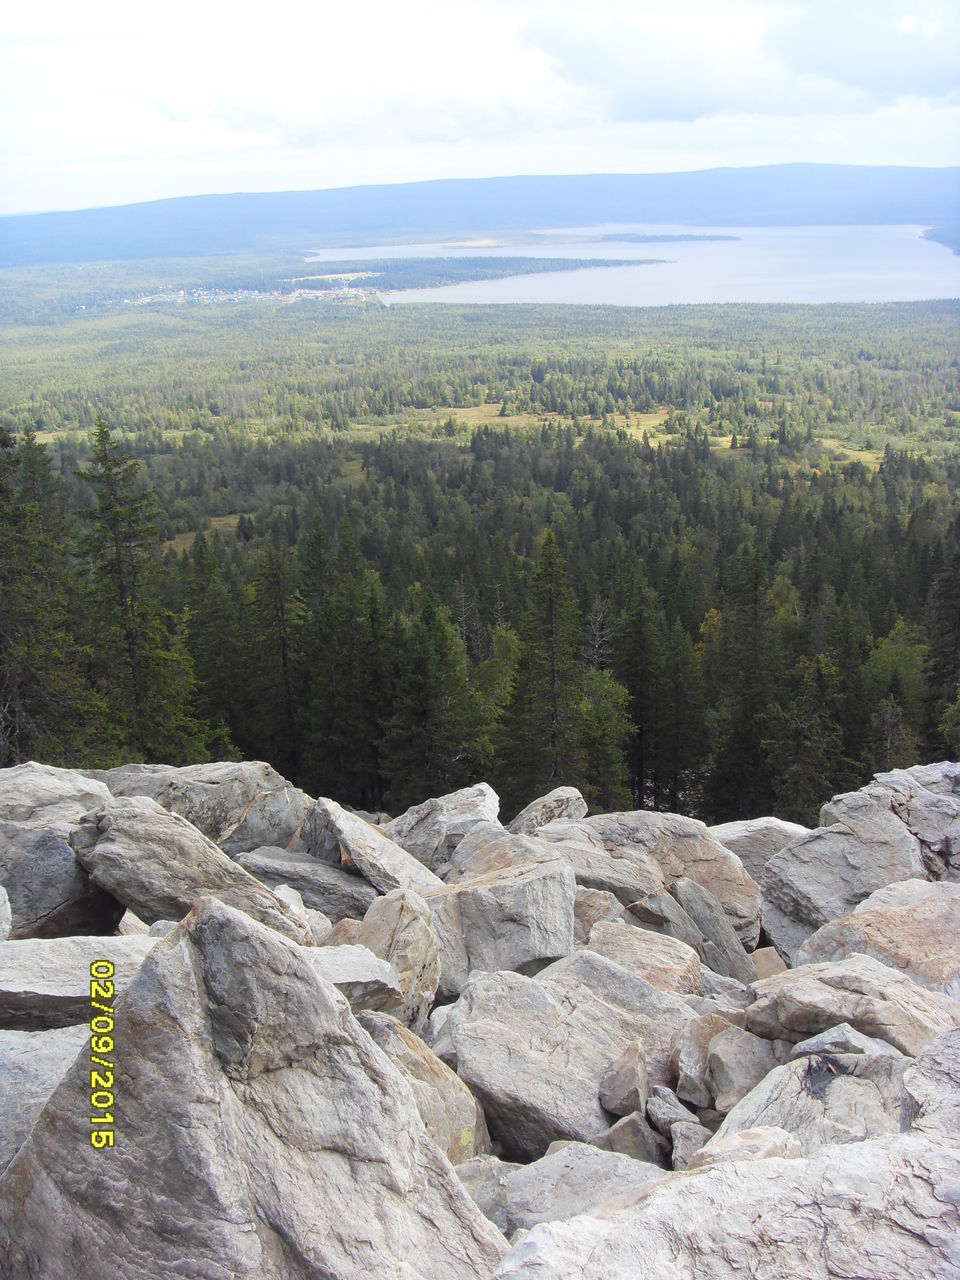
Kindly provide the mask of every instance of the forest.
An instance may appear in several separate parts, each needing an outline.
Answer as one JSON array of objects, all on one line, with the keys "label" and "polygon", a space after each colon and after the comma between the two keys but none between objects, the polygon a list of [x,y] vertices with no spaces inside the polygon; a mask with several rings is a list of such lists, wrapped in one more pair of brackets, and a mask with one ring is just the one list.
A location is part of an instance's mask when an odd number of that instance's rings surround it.
[{"label": "forest", "polygon": [[21,298],[28,311],[0,332],[0,766],[28,758],[93,767],[130,759],[264,758],[308,792],[388,812],[483,777],[501,793],[505,815],[561,781],[580,786],[593,808],[658,807],[718,821],[767,813],[814,823],[822,797],[863,784],[872,772],[960,751],[960,307],[953,303],[821,307],[603,308],[410,308],[268,301],[187,313],[156,308],[55,315]]}]

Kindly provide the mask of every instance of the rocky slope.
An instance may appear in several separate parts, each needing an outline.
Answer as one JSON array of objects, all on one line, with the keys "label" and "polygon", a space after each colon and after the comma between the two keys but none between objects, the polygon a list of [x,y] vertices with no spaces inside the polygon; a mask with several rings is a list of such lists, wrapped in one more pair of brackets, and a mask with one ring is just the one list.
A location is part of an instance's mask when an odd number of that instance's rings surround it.
[{"label": "rocky slope", "polygon": [[[255,761],[176,768],[134,765],[94,774],[27,764],[0,773],[0,1273],[5,1277],[342,1279],[707,1277],[960,1276],[960,766],[948,763],[895,771],[825,805],[813,832],[771,819],[709,829],[689,818],[645,812],[593,815],[571,787],[533,801],[506,827],[494,792],[482,783],[374,825],[328,798],[313,800]],[[91,1042],[90,964],[112,965],[111,1040]]]}]

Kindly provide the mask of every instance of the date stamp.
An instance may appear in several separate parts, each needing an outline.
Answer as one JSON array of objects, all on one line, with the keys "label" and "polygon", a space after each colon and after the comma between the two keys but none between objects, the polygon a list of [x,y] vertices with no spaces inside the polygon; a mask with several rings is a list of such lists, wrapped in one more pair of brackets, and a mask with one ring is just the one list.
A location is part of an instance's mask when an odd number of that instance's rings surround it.
[{"label": "date stamp", "polygon": [[113,1056],[115,1023],[113,1001],[115,992],[113,963],[107,960],[94,960],[90,966],[90,1050],[90,1098],[91,1110],[100,1113],[91,1115],[90,1143],[97,1151],[114,1147],[115,1061]]}]

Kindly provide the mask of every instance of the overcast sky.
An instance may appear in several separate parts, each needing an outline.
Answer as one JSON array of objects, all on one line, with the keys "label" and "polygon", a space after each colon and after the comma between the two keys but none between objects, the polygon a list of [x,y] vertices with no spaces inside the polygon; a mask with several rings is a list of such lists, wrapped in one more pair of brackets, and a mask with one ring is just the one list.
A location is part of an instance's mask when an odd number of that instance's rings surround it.
[{"label": "overcast sky", "polygon": [[960,164],[960,0],[595,0],[589,10],[583,0],[359,0],[346,4],[268,0],[250,9],[203,0],[80,4],[36,0],[6,7],[0,34],[0,213],[85,207],[196,193],[311,188],[444,177],[531,173],[644,172],[794,161],[941,165]]}]

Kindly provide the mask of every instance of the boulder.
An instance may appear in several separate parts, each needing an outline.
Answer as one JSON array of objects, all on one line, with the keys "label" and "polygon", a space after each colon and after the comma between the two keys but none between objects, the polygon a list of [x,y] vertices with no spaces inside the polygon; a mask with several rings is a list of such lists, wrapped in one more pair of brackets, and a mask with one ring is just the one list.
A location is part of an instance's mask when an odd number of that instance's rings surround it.
[{"label": "boulder", "polygon": [[698,1122],[677,1122],[671,1127],[670,1134],[672,1146],[671,1155],[671,1166],[674,1171],[681,1171],[689,1168],[695,1156],[712,1137],[711,1131]]},{"label": "boulder", "polygon": [[286,883],[299,892],[306,907],[323,913],[334,923],[345,917],[360,920],[379,894],[367,881],[336,866],[321,862],[304,853],[287,853],[279,849],[264,847],[251,852],[236,855],[236,863],[270,888]]},{"label": "boulder", "polygon": [[64,838],[86,811],[109,802],[110,792],[104,783],[81,771],[57,768],[32,762],[0,770],[0,823],[12,823],[51,830]]},{"label": "boulder", "polygon": [[960,1171],[960,1153],[922,1139],[900,1137],[823,1148],[810,1160],[780,1159],[736,1160],[673,1178],[563,1222],[538,1224],[513,1247],[493,1274],[494,1280],[546,1280],[547,1276],[593,1280],[662,1280],[666,1277],[710,1276],[710,1280],[741,1280],[745,1276],[762,1276],[767,1280],[823,1280],[827,1277],[868,1276],[873,1280],[901,1280],[905,1275],[945,1280],[960,1272],[960,1234],[957,1230],[955,1200]]},{"label": "boulder", "polygon": [[660,892],[630,903],[627,917],[628,923],[636,922],[646,929],[675,939],[684,943],[704,959],[704,939],[694,922],[675,899],[665,892]]},{"label": "boulder", "polygon": [[0,943],[0,1027],[27,1031],[72,1026],[90,1020],[90,964],[96,960],[106,960],[114,965],[113,980],[116,991],[122,990],[133,978],[145,958],[158,941],[153,937],[79,937],[13,940]]},{"label": "boulder", "polygon": [[386,1013],[364,1012],[357,1014],[358,1021],[409,1082],[419,1114],[430,1137],[454,1165],[490,1152],[490,1140],[482,1109],[465,1084],[412,1031]]},{"label": "boulder", "polygon": [[785,971],[787,966],[780,955],[773,946],[755,949],[750,956],[759,978],[770,977]]},{"label": "boulder", "polygon": [[710,1040],[707,1055],[707,1070],[716,1110],[724,1115],[730,1111],[759,1084],[778,1065],[784,1061],[790,1047],[786,1042],[764,1039],[736,1026],[727,1026]]},{"label": "boulder", "polygon": [[706,1168],[734,1161],[751,1161],[775,1158],[791,1160],[803,1159],[804,1153],[801,1144],[793,1134],[774,1126],[759,1126],[754,1128],[737,1131],[721,1137],[716,1135],[695,1154],[688,1165],[690,1169]]},{"label": "boulder", "polygon": [[502,1232],[507,1229],[507,1199],[509,1192],[509,1174],[524,1167],[518,1163],[506,1162],[493,1155],[479,1155],[456,1165],[456,1173],[471,1198],[485,1216],[491,1220]]},{"label": "boulder", "polygon": [[201,896],[214,896],[299,943],[313,943],[308,927],[294,916],[285,903],[241,867],[183,817],[167,811],[147,796],[112,799],[108,805],[88,813],[70,835],[71,847],[94,884],[110,893],[149,924],[160,919],[181,919]]},{"label": "boulder", "polygon": [[847,1023],[840,1023],[824,1032],[793,1045],[787,1045],[781,1042],[789,1050],[787,1056],[790,1060],[806,1056],[829,1054],[857,1054],[901,1056],[899,1051],[884,1040],[864,1035]]},{"label": "boulder", "polygon": [[758,975],[752,961],[747,955],[738,935],[731,926],[720,903],[709,891],[694,881],[681,876],[674,884],[671,890],[672,895],[695,924],[704,939],[704,956],[709,967],[722,976],[730,977],[745,984],[755,980]]},{"label": "boulder", "polygon": [[643,1111],[637,1110],[618,1120],[611,1126],[591,1139],[591,1144],[603,1150],[620,1154],[637,1161],[660,1167],[667,1167],[670,1145],[647,1121]]},{"label": "boulder", "polygon": [[599,954],[604,955],[660,989],[681,994],[700,993],[702,989],[700,960],[696,952],[684,943],[665,935],[617,921],[596,923],[589,936],[588,947]]},{"label": "boulder", "polygon": [[[879,807],[861,791],[846,797],[838,797],[821,811],[822,826],[791,844],[768,861],[762,875],[763,906],[762,917],[764,931],[787,962],[792,965],[796,951],[809,936],[830,921],[848,915],[858,903],[882,886],[908,878],[927,878],[919,841],[893,812]],[[842,820],[825,822],[842,813]]]},{"label": "boulder", "polygon": [[736,857],[711,836],[702,822],[672,814],[642,810],[634,812],[597,815],[576,821],[556,820],[539,829],[538,837],[553,840],[582,840],[602,848],[613,856],[632,861],[654,881],[647,893],[654,894],[665,888],[668,892],[677,880],[684,876],[695,881],[715,896],[746,947],[755,947],[758,938],[760,913],[760,889]]},{"label": "boulder", "polygon": [[418,1035],[424,1027],[435,999],[440,977],[440,946],[437,933],[433,926],[431,912],[424,900],[410,890],[400,889],[378,898],[368,910],[357,932],[357,942],[391,965],[404,998],[397,1016]]},{"label": "boulder", "polygon": [[564,786],[556,788],[544,796],[533,801],[517,814],[507,828],[512,834],[531,835],[548,822],[558,819],[569,819],[576,820],[586,816],[588,807],[580,792],[576,788]]},{"label": "boulder", "polygon": [[867,956],[855,955],[842,961],[807,965],[752,984],[749,990],[753,1002],[747,1010],[747,1029],[767,1038],[799,1042],[845,1021],[866,1035],[881,1038],[908,1056],[916,1056],[935,1036],[960,1024],[960,1002],[918,986],[902,974]]},{"label": "boulder", "polygon": [[651,1123],[662,1135],[669,1136],[675,1124],[696,1122],[696,1115],[681,1103],[675,1092],[661,1085],[655,1085],[647,1101],[646,1114]]},{"label": "boulder", "polygon": [[899,1132],[901,1083],[908,1059],[886,1055],[827,1055],[802,1058],[775,1068],[758,1085],[729,1111],[714,1140],[719,1141],[734,1133],[759,1127],[778,1127],[794,1135],[808,1157],[825,1144],[853,1142]]},{"label": "boulder", "polygon": [[256,1280],[315,1280],[320,1276],[357,1277],[382,1273],[385,1258],[403,1280],[447,1280],[451,1276],[486,1280],[504,1249],[503,1239],[466,1195],[447,1160],[427,1135],[407,1082],[353,1018],[347,1003],[311,966],[312,953],[215,900],[205,899],[154,953],[119,1002],[117,1018],[125,1029],[122,1073],[115,1103],[116,1151],[104,1154],[89,1145],[89,1065],[81,1058],[68,1071],[0,1184],[0,1253],[10,1274],[68,1280],[108,1270],[114,1280],[153,1280],[178,1274]]},{"label": "boulder", "polygon": [[0,942],[5,941],[9,938],[12,925],[12,914],[8,895],[6,889],[0,883]]},{"label": "boulder", "polygon": [[0,1176],[22,1145],[51,1094],[76,1057],[89,1042],[90,1030],[88,1024],[62,1027],[43,1031],[0,1030],[0,1116],[4,1117],[0,1130]]},{"label": "boulder", "polygon": [[266,846],[290,847],[296,842],[311,799],[288,782],[269,765],[258,761],[240,762],[216,762],[180,767],[158,764],[128,764],[101,774],[111,793],[119,797],[146,796],[166,809],[183,817],[230,855]]},{"label": "boulder", "polygon": [[457,996],[473,971],[521,970],[535,968],[573,951],[573,910],[575,887],[573,873],[557,860],[547,863],[490,874],[435,889],[424,894],[440,944],[440,993],[446,996]]},{"label": "boulder", "polygon": [[799,947],[795,956],[795,965],[840,960],[855,953],[866,954],[908,976],[918,984],[960,1000],[960,884],[908,880],[876,891],[857,906],[852,913],[823,926]]},{"label": "boulder", "polygon": [[901,1130],[922,1135],[945,1145],[960,1146],[960,1030],[952,1030],[936,1038],[906,1068],[903,1074],[900,1119]]},{"label": "boulder", "polygon": [[645,1111],[650,1088],[641,1042],[636,1041],[623,1052],[601,1079],[599,1089],[599,1100],[605,1110],[617,1116],[626,1116],[636,1111]]},{"label": "boulder", "polygon": [[402,1007],[403,997],[396,976],[391,966],[364,947],[356,945],[310,947],[306,960],[318,977],[331,984],[346,998],[354,1011],[365,1010],[396,1012]]},{"label": "boulder", "polygon": [[70,826],[63,822],[52,828],[4,820],[0,825],[0,881],[8,894],[10,910],[10,936],[16,939],[35,937],[57,937],[78,934],[111,934],[125,911],[112,895],[93,885],[67,842]]},{"label": "boulder", "polygon": [[536,980],[509,972],[475,973],[437,1031],[433,1050],[452,1066],[480,1099],[492,1135],[509,1158],[538,1159],[553,1140],[568,1138],[587,1141],[606,1127],[607,1117],[599,1102],[600,1083],[610,1067],[632,1043],[642,1040],[649,1069],[652,1060],[659,1079],[669,1072],[669,1040],[675,1027],[693,1015],[680,1000],[653,988],[606,959],[589,952],[580,952],[543,970]]},{"label": "boulder", "polygon": [[116,927],[116,933],[121,936],[146,935],[150,933],[150,927],[133,912],[127,909]]},{"label": "boulder", "polygon": [[423,895],[444,883],[419,861],[374,826],[344,809],[334,801],[320,798],[309,809],[303,825],[302,836],[307,852],[319,860],[354,871],[382,894],[398,888],[409,888]]},{"label": "boulder", "polygon": [[728,1021],[719,1014],[707,1013],[693,1018],[685,1024],[676,1037],[674,1044],[674,1063],[678,1083],[676,1088],[677,1096],[695,1106],[708,1108],[712,1106],[714,1097],[708,1077],[708,1051],[713,1038],[730,1028]]},{"label": "boulder", "polygon": [[322,941],[321,946],[327,946],[360,945],[360,935],[363,921],[345,917],[333,925]]},{"label": "boulder", "polygon": [[499,811],[499,798],[487,783],[479,783],[441,797],[429,799],[387,823],[384,829],[384,834],[433,871],[445,866],[465,835],[479,823],[496,823]]},{"label": "boulder", "polygon": [[570,1218],[621,1194],[639,1191],[659,1181],[666,1175],[658,1166],[589,1144],[571,1142],[530,1164],[512,1169],[507,1173],[503,1210],[503,1229],[506,1235],[532,1227],[538,1223]]},{"label": "boulder", "polygon": [[759,884],[764,867],[769,859],[795,840],[809,834],[809,829],[799,824],[784,821],[774,817],[761,817],[755,819],[735,821],[708,827],[709,834],[738,858],[751,877]]},{"label": "boulder", "polygon": [[587,889],[577,885],[574,903],[574,940],[576,944],[582,944],[586,942],[594,925],[601,921],[611,922],[625,918],[625,907],[611,892],[601,890]]}]

